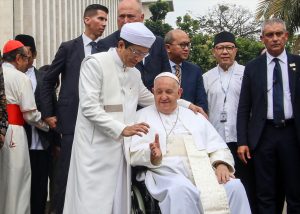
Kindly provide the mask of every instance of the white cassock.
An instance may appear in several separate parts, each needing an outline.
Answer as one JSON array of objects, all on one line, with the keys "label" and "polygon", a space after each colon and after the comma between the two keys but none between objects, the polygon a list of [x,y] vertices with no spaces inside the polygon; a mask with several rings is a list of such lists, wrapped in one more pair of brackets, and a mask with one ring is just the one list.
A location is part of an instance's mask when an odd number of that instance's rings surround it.
[{"label": "white cassock", "polygon": [[[18,125],[10,123],[7,130],[3,147],[0,150],[0,214],[30,214],[30,201],[31,179],[31,173],[29,153],[28,144],[25,130],[22,125]],[[24,120],[29,124],[37,127],[44,131],[48,131],[48,127],[41,119],[41,113],[36,110],[36,105],[30,80],[25,74],[18,70],[11,64],[6,63],[2,63],[4,80],[6,100],[8,105],[12,105],[13,104],[18,107]],[[15,143],[15,147],[10,147],[12,142]],[[8,115],[9,119],[12,115]]]},{"label": "white cassock", "polygon": [[[145,183],[151,195],[158,200],[161,210],[163,214],[181,214],[212,213],[216,214],[221,213],[246,214],[251,213],[245,190],[239,179],[232,179],[224,185],[218,184],[217,180],[212,167],[216,161],[221,161],[227,164],[232,172],[234,171],[234,165],[232,156],[226,144],[210,123],[201,115],[196,115],[192,112],[179,106],[172,114],[168,115],[158,113],[155,106],[153,105],[138,111],[137,122],[144,121],[150,125],[149,133],[143,137],[133,136],[130,148],[131,162],[132,166],[145,166],[150,169],[146,173],[141,175],[140,179],[145,179]],[[159,139],[163,157],[161,165],[157,166],[152,165],[150,161],[150,154],[149,143],[153,142],[156,133],[159,134]]]}]

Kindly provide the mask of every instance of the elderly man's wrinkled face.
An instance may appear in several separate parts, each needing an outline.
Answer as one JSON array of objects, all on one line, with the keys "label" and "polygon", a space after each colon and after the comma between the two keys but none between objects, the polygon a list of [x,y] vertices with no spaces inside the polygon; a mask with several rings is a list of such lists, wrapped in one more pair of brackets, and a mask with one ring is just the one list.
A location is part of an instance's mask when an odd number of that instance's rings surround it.
[{"label": "elderly man's wrinkled face", "polygon": [[120,40],[118,44],[118,52],[123,63],[126,67],[135,67],[137,63],[138,63],[143,60],[143,58],[147,56],[149,52],[149,48],[144,47],[137,45],[131,45],[126,48],[125,46],[125,42],[122,40]]},{"label": "elderly man's wrinkled face", "polygon": [[120,30],[124,24],[128,23],[137,22],[143,22],[144,18],[144,14],[141,11],[140,5],[135,1],[137,0],[124,0],[120,2],[118,8],[118,20],[117,18],[118,29]]},{"label": "elderly man's wrinkled face", "polygon": [[178,83],[173,78],[169,77],[158,77],[154,82],[154,86],[153,91],[155,100],[155,104],[158,111],[165,114],[169,114],[173,112],[177,107],[177,101],[180,97],[182,93],[182,89],[180,88]]},{"label": "elderly man's wrinkled face", "polygon": [[283,51],[285,47],[285,45],[288,39],[288,32],[285,30],[283,25],[279,23],[273,23],[275,24],[270,24],[265,26],[263,31],[263,35],[261,37],[262,42],[264,43],[267,50],[272,56],[276,57],[280,55]]},{"label": "elderly man's wrinkled face", "polygon": [[213,50],[213,54],[217,61],[220,67],[226,71],[227,71],[230,66],[234,63],[237,51],[237,49],[234,44],[235,43],[227,42],[223,42],[216,45]]}]

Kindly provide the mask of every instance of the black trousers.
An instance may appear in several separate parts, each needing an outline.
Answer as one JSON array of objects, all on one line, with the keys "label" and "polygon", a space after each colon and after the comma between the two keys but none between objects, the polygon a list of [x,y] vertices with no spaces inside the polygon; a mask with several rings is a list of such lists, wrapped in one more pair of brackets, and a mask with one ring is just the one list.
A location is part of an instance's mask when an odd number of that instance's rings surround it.
[{"label": "black trousers", "polygon": [[31,201],[30,199],[31,205],[31,214],[44,214],[45,212],[45,208],[47,199],[48,189],[48,175],[50,167],[50,162],[51,158],[50,153],[48,150],[30,150],[29,152],[30,156],[31,170]]},{"label": "black trousers", "polygon": [[245,188],[249,202],[251,209],[252,214],[256,214],[257,212],[255,196],[255,179],[253,163],[252,159],[247,162],[249,163],[245,164],[238,158],[237,151],[237,147],[238,149],[236,142],[231,142],[226,144],[229,148],[233,156],[235,163],[235,168],[236,172],[235,173],[235,177],[240,179]]},{"label": "black trousers", "polygon": [[51,204],[51,213],[60,214],[64,213],[63,212],[64,202],[65,198],[66,188],[68,176],[72,147],[74,135],[62,135],[61,144],[61,148],[60,153],[57,164],[57,174],[55,175],[54,188],[53,200]]},{"label": "black trousers", "polygon": [[281,128],[276,128],[270,124],[266,124],[257,148],[254,150],[253,155],[254,165],[255,169],[258,213],[263,214],[269,214],[282,213],[284,198],[287,202],[287,213],[290,214],[295,213],[300,214],[300,187],[299,183],[300,173],[300,143],[297,138],[294,124],[289,124],[288,126]]}]

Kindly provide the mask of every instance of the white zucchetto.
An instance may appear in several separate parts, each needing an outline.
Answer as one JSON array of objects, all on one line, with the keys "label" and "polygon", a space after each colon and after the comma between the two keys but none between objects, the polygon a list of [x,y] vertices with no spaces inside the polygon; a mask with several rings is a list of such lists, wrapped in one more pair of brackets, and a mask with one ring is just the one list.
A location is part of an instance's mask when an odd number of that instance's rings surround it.
[{"label": "white zucchetto", "polygon": [[120,37],[133,44],[143,46],[141,47],[151,48],[151,47],[154,42],[156,38],[154,35],[143,23],[139,22],[135,22],[133,23],[128,23],[126,24],[121,28]]},{"label": "white zucchetto", "polygon": [[179,81],[179,80],[176,75],[170,72],[163,72],[161,73],[155,77],[154,81],[159,78],[162,77],[169,77],[175,80],[176,80],[177,83],[180,84]]}]

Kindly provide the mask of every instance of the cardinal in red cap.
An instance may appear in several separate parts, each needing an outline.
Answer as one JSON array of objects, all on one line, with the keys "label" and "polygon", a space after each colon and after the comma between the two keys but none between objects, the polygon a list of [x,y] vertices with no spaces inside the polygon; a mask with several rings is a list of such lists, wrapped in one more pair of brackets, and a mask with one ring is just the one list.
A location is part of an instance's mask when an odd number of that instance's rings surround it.
[{"label": "cardinal in red cap", "polygon": [[49,129],[48,125],[43,122],[41,118],[41,114],[37,109],[30,79],[23,73],[28,69],[29,54],[28,49],[21,42],[14,40],[10,40],[3,46],[3,63],[2,65],[4,81],[8,119],[8,128],[5,136],[3,145],[0,151],[0,164],[1,168],[0,179],[0,198],[4,200],[0,200],[1,213],[15,213],[30,214],[31,212],[30,202],[31,182],[31,170],[27,137],[23,126],[26,123],[31,124],[44,131],[48,131]]},{"label": "cardinal in red cap", "polygon": [[24,44],[19,41],[15,40],[10,40],[4,45],[3,50],[3,61],[13,65],[17,70],[24,72],[27,70],[28,66],[28,62],[29,58],[28,54],[28,50],[24,45]]}]

